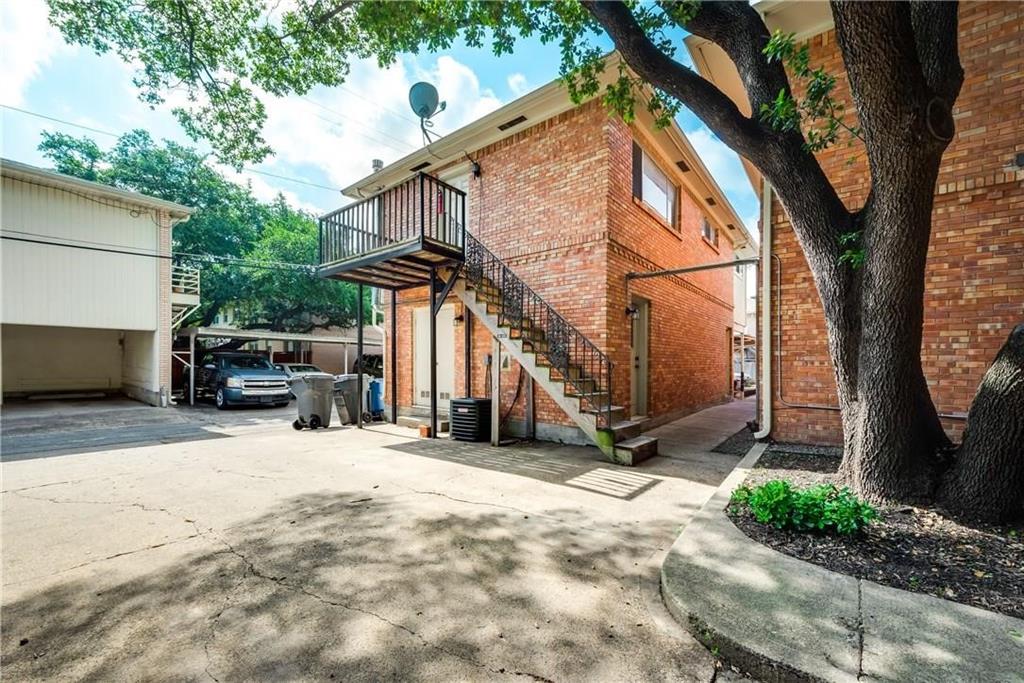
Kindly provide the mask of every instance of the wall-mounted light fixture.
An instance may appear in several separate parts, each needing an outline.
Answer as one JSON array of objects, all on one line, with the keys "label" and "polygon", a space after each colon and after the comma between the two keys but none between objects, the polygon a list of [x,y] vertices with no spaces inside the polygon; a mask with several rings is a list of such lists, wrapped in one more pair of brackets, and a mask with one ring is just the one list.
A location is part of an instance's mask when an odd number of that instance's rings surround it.
[{"label": "wall-mounted light fixture", "polygon": [[630,304],[625,308],[625,312],[626,316],[630,318],[630,320],[636,320],[639,314],[639,310],[637,306]]}]

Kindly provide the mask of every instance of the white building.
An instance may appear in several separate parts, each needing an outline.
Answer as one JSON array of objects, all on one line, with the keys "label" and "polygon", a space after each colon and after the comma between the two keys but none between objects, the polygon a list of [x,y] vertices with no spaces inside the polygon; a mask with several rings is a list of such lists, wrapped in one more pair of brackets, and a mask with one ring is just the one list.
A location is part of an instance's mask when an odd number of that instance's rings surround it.
[{"label": "white building", "polygon": [[14,162],[0,159],[0,190],[2,308],[0,312],[0,385],[4,396],[52,393],[118,392],[154,405],[168,405],[171,388],[170,364],[172,328],[198,301],[198,273],[175,270],[172,289],[171,234],[173,225],[187,219],[192,210],[188,207]]}]

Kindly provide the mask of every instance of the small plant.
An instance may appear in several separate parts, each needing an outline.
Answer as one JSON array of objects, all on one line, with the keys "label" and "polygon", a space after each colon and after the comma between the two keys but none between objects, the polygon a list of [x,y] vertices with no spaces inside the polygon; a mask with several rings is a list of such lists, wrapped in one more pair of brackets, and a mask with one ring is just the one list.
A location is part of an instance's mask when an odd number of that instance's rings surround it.
[{"label": "small plant", "polygon": [[861,500],[846,487],[839,488],[830,484],[817,485],[803,490],[796,489],[786,480],[773,480],[753,488],[742,486],[732,492],[730,507],[734,513],[747,506],[758,523],[768,524],[778,529],[791,529],[853,535],[879,517],[877,511],[869,504]]}]

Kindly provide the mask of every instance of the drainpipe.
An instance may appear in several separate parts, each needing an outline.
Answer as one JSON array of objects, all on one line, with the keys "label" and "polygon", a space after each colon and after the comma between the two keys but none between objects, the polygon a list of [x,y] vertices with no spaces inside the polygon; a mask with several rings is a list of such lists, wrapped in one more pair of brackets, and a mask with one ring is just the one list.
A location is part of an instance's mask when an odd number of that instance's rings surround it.
[{"label": "drainpipe", "polygon": [[761,323],[758,335],[758,343],[761,348],[761,379],[758,389],[761,400],[760,430],[754,434],[755,439],[760,440],[766,439],[770,434],[772,425],[772,395],[771,355],[772,351],[771,316],[771,250],[772,234],[771,211],[771,186],[766,178],[762,178],[762,215],[761,252],[759,273],[761,277]]}]

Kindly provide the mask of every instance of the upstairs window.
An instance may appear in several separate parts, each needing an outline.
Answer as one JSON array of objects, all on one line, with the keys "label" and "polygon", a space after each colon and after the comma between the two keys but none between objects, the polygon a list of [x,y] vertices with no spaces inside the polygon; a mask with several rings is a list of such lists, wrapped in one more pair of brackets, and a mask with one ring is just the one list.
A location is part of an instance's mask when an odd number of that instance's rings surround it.
[{"label": "upstairs window", "polygon": [[[717,227],[712,226],[706,217],[702,218],[701,233],[703,238],[712,245],[717,248],[719,244],[719,231]],[[737,271],[740,269],[737,266]]]},{"label": "upstairs window", "polygon": [[666,173],[655,163],[653,159],[634,142],[633,147],[633,195],[642,201],[671,226],[676,227],[675,212],[678,189],[671,181]]}]

